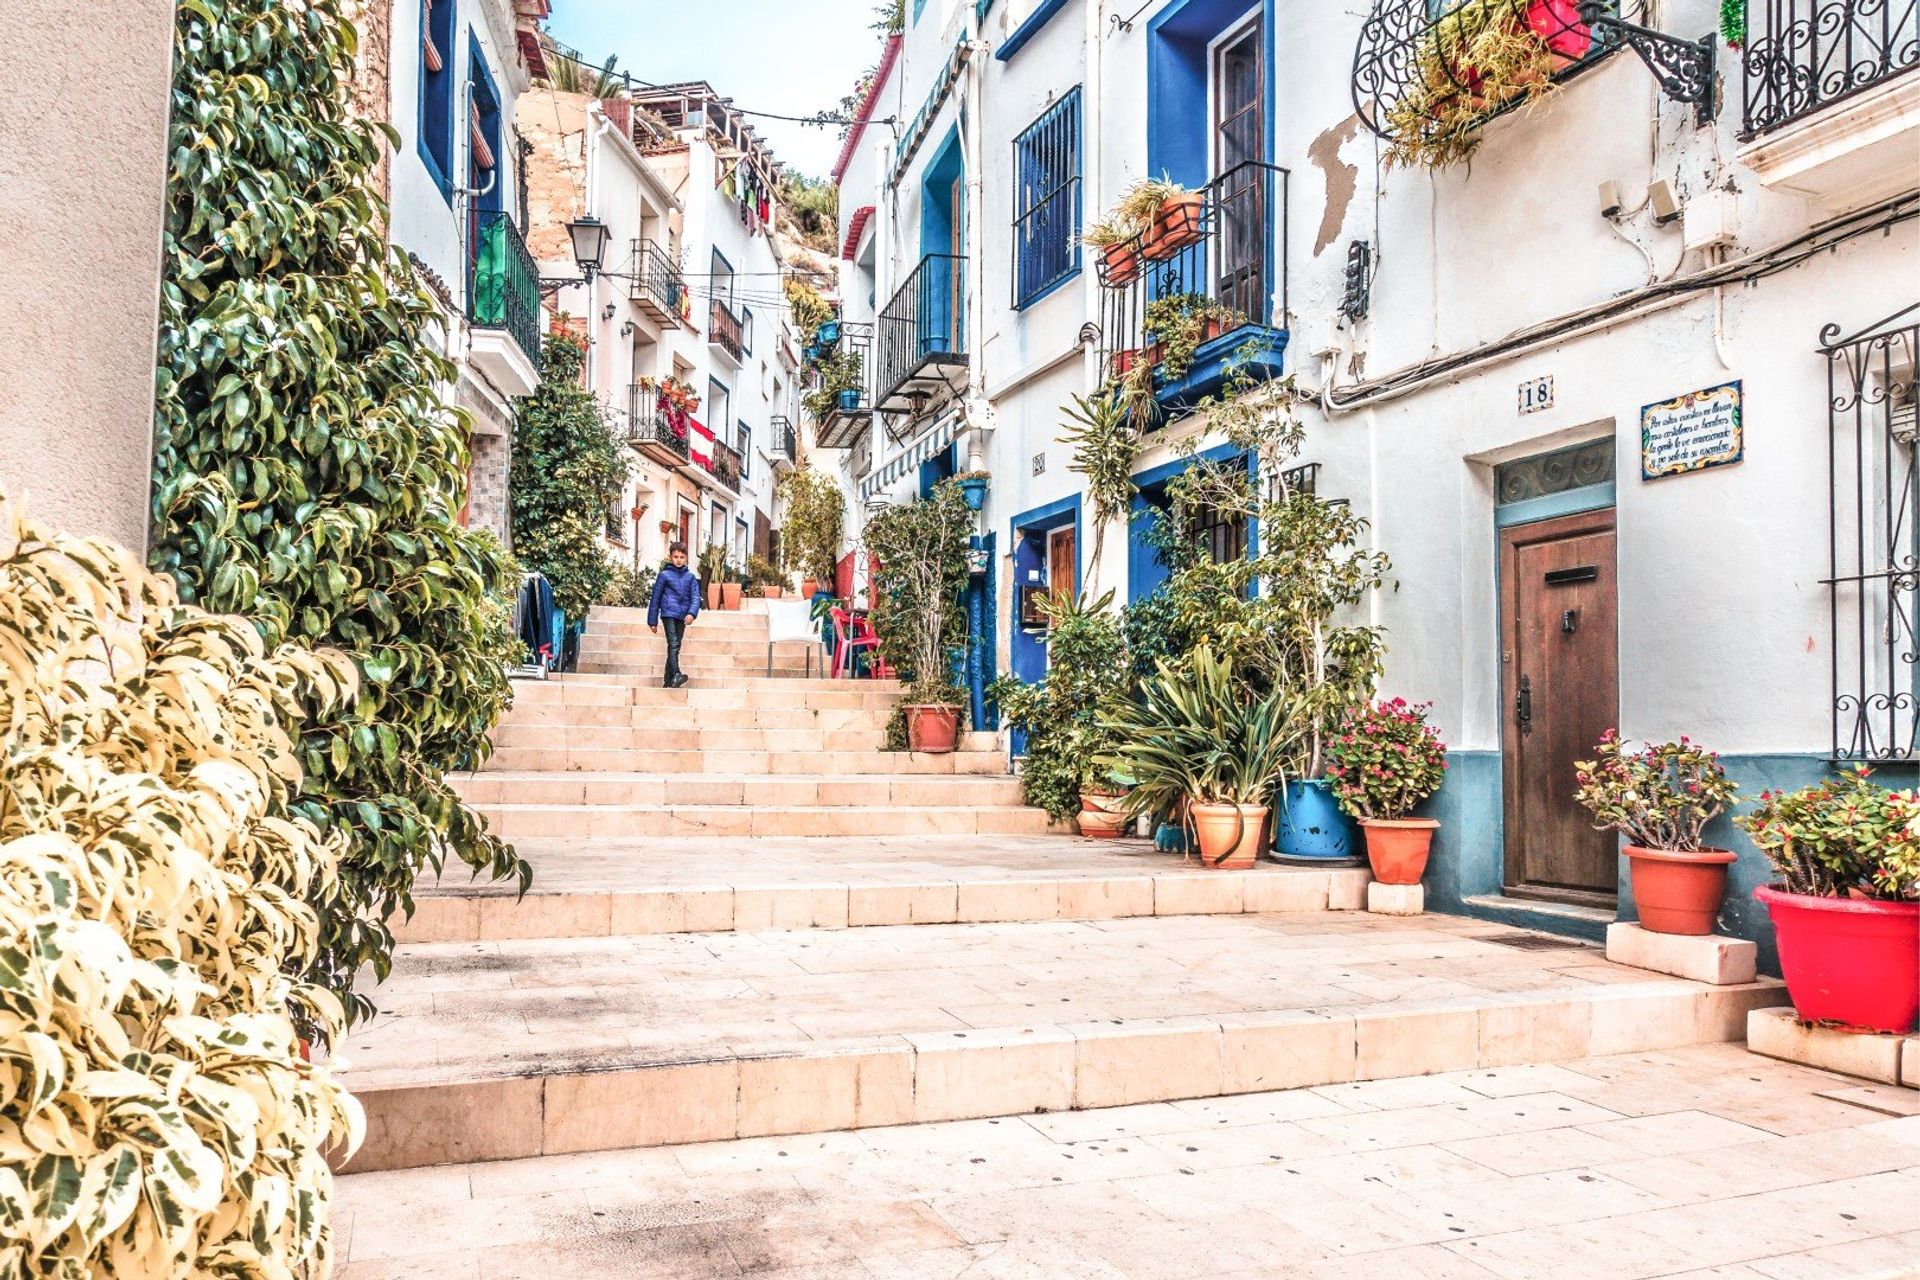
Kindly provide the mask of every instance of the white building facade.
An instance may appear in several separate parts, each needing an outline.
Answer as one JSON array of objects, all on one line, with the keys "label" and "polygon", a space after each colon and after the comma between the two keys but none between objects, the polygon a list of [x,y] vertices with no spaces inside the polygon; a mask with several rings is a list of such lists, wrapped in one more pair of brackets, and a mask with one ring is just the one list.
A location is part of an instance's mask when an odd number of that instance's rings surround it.
[{"label": "white building facade", "polygon": [[[1152,346],[1145,306],[1175,292],[1195,292],[1234,317],[1157,396],[1167,411],[1137,463],[1140,511],[1184,463],[1171,444],[1208,428],[1191,409],[1237,365],[1253,377],[1292,376],[1307,437],[1295,480],[1362,513],[1398,584],[1369,602],[1390,646],[1383,692],[1431,702],[1451,755],[1428,894],[1445,907],[1589,933],[1633,904],[1611,837],[1589,834],[1571,800],[1571,764],[1608,727],[1647,741],[1688,735],[1721,751],[1745,792],[1806,781],[1843,759],[1905,765],[1917,750],[1913,361],[1920,279],[1920,28],[1864,0],[1754,0],[1742,48],[1723,39],[1712,0],[1606,6],[1595,24],[1559,0],[1505,0],[1520,23],[1554,22],[1559,89],[1540,103],[1491,118],[1471,163],[1435,170],[1386,167],[1386,118],[1420,42],[1458,5],[1392,0],[1349,7],[1242,0],[908,0],[908,25],[841,166],[846,317],[872,316],[869,423],[821,422],[856,503],[905,500],[943,474],[983,467],[993,478],[979,533],[992,567],[978,582],[972,678],[1045,671],[1045,639],[1013,624],[1014,587],[1039,580],[1138,601],[1164,577],[1138,520],[1108,530],[1097,576],[1088,563],[1093,531],[1061,434],[1061,406]],[[1206,192],[1199,240],[1110,288],[1077,235],[1142,176]],[[1729,827],[1711,834],[1742,853],[1721,927],[1769,940],[1744,891],[1766,876],[1762,859]]]},{"label": "white building facade", "polygon": [[394,0],[390,14],[389,121],[398,134],[389,169],[390,236],[418,264],[445,311],[438,339],[459,370],[450,397],[470,415],[473,435],[468,522],[508,538],[506,490],[514,398],[528,394],[537,386],[541,321],[537,272],[525,244],[524,176],[514,124],[518,96],[528,88],[539,47],[532,30],[549,9],[544,0]]}]

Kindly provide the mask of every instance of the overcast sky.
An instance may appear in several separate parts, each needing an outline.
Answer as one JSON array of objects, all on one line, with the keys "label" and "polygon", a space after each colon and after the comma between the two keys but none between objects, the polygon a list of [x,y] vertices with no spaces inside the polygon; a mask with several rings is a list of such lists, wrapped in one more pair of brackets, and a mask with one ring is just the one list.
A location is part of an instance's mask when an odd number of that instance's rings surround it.
[{"label": "overcast sky", "polygon": [[[617,53],[617,68],[654,83],[704,79],[744,109],[802,116],[831,109],[879,55],[880,35],[868,29],[875,0],[603,0],[555,0],[548,27],[554,37],[597,64]],[[756,117],[750,118],[780,160],[811,176],[825,177],[839,151],[838,131]]]}]

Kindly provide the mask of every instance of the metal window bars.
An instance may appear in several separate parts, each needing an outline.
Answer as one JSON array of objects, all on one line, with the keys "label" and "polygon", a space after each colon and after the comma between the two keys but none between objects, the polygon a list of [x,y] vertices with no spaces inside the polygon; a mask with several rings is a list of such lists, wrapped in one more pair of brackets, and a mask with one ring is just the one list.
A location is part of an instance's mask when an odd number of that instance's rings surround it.
[{"label": "metal window bars", "polygon": [[1015,171],[1012,286],[1014,307],[1023,307],[1076,270],[1081,210],[1081,182],[1079,149],[1081,93],[1077,87],[1053,105],[1014,141]]},{"label": "metal window bars", "polygon": [[1910,761],[1920,757],[1920,517],[1920,472],[1916,472],[1916,361],[1920,356],[1920,302],[1859,333],[1842,337],[1838,325],[1829,325],[1820,335],[1829,378],[1829,595],[1834,759],[1845,761]]},{"label": "metal window bars", "polygon": [[1751,137],[1778,128],[1920,66],[1920,4],[1914,0],[1752,0],[1747,6],[1746,42],[1741,58],[1743,73],[1743,137]]}]

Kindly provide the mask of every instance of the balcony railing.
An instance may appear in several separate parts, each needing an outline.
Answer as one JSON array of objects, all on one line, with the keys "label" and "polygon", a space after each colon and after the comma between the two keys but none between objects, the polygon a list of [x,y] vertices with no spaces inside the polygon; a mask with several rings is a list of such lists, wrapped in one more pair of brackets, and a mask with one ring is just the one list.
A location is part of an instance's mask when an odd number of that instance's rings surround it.
[{"label": "balcony railing", "polygon": [[[814,357],[819,362],[809,376],[809,388],[802,405],[815,420],[814,445],[820,449],[847,448],[870,428],[874,398],[874,328],[872,324],[836,321],[831,341],[816,341]],[[822,370],[830,367],[844,372],[848,366],[858,367],[851,387],[829,393]]]},{"label": "balcony railing", "polygon": [[742,327],[742,322],[721,299],[711,299],[708,337],[711,344],[719,347],[738,365],[744,357]]},{"label": "balcony railing", "polygon": [[772,454],[776,461],[797,462],[797,434],[790,419],[784,415],[773,415],[768,422],[772,439]]},{"label": "balcony railing", "polygon": [[684,279],[672,259],[661,245],[649,238],[634,241],[634,272],[631,284],[631,298],[657,319],[666,323],[677,323],[682,319],[687,292]]},{"label": "balcony railing", "polygon": [[736,492],[740,491],[743,466],[741,454],[733,447],[716,440],[712,447],[709,470],[723,485]]},{"label": "balcony railing", "polygon": [[936,254],[925,256],[879,314],[876,333],[875,407],[885,409],[911,408],[917,387],[910,386],[930,371],[967,366],[967,337],[964,327],[967,259],[962,255]]},{"label": "balcony railing", "polygon": [[1747,7],[1747,36],[1742,61],[1744,84],[1743,137],[1752,137],[1780,127],[1920,66],[1920,5],[1911,0],[1751,0]]},{"label": "balcony railing", "polygon": [[505,211],[482,211],[477,215],[473,235],[468,319],[475,327],[505,330],[538,370],[540,364],[540,304],[538,269],[520,233]]},{"label": "balcony railing", "polygon": [[689,425],[687,415],[673,407],[656,388],[635,385],[630,388],[628,443],[638,446],[652,446],[670,456],[673,461],[684,463],[689,459],[688,433]]},{"label": "balcony railing", "polygon": [[1102,331],[1108,373],[1123,380],[1150,365],[1154,391],[1163,404],[1188,403],[1219,388],[1231,366],[1240,365],[1252,378],[1281,371],[1288,323],[1288,170],[1250,161],[1229,170],[1202,190],[1199,205],[1131,246],[1132,257],[1102,265],[1105,283]]}]

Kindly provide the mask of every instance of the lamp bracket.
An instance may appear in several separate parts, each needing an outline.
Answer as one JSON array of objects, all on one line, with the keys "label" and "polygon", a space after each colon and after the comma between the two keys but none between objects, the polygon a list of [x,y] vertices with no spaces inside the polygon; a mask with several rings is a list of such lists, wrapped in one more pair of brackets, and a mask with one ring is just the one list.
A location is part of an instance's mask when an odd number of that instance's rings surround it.
[{"label": "lamp bracket", "polygon": [[1580,19],[1597,36],[1612,36],[1635,50],[1669,98],[1694,105],[1697,126],[1704,127],[1712,122],[1717,110],[1717,54],[1715,37],[1711,35],[1697,42],[1688,41],[1624,20],[1610,12],[1603,0],[1584,0],[1579,6]]}]

